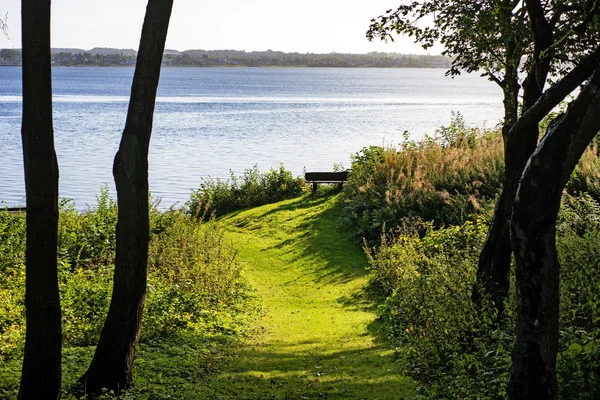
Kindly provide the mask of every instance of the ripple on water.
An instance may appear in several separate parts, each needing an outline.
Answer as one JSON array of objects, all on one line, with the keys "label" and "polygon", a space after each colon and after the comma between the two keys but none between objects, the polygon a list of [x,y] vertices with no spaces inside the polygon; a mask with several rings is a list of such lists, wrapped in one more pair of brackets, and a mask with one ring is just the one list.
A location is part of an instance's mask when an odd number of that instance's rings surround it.
[{"label": "ripple on water", "polygon": [[[163,198],[161,208],[177,202],[182,204],[205,177],[227,179],[231,169],[237,174],[256,165],[262,170],[278,168],[280,161],[297,176],[304,170],[329,170],[338,162],[350,167],[350,155],[369,145],[397,144],[407,129],[414,137],[433,133],[436,127],[449,123],[451,111],[460,111],[471,125],[493,127],[502,116],[501,92],[492,84],[476,76],[465,76],[454,79],[444,77],[444,70],[426,69],[261,69],[169,68],[162,71],[155,114],[149,161],[150,187],[154,195]],[[60,169],[60,194],[75,199],[79,207],[95,203],[95,195],[106,182],[113,194],[112,163],[125,122],[132,68],[58,68],[53,71],[55,143]],[[0,199],[11,205],[24,202],[24,191],[20,137],[20,68],[6,67],[0,79]]]}]

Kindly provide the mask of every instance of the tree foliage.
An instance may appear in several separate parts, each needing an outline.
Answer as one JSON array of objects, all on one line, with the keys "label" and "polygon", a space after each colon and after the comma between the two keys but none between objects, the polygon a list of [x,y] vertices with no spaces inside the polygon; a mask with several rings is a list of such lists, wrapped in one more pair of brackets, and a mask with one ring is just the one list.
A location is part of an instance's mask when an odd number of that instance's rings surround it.
[{"label": "tree foliage", "polygon": [[7,12],[4,16],[4,18],[0,18],[0,32],[1,32],[8,38],[9,38],[8,29],[8,14]]}]

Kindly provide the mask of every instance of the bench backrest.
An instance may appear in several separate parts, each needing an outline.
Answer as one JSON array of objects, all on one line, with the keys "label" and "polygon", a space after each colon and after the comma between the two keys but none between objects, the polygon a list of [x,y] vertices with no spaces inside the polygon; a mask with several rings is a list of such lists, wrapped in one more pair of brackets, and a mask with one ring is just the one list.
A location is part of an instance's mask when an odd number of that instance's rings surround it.
[{"label": "bench backrest", "polygon": [[347,181],[348,177],[348,171],[343,171],[339,172],[305,172],[305,181],[309,181],[338,182]]}]

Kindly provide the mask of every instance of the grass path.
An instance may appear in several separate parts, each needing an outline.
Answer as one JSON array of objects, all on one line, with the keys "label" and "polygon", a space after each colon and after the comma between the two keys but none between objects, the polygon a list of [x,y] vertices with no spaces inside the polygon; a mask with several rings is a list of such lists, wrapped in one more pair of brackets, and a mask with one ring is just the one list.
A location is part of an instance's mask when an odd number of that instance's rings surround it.
[{"label": "grass path", "polygon": [[395,368],[392,352],[377,344],[370,333],[375,315],[364,291],[367,282],[365,257],[360,247],[348,241],[338,228],[340,208],[335,207],[337,196],[305,197],[240,212],[223,219],[241,257],[246,263],[247,278],[258,291],[263,301],[265,313],[260,323],[261,331],[239,350],[238,354],[226,368],[209,383],[208,391],[210,398],[223,399],[398,399],[414,397],[413,387],[409,380],[399,375]]}]

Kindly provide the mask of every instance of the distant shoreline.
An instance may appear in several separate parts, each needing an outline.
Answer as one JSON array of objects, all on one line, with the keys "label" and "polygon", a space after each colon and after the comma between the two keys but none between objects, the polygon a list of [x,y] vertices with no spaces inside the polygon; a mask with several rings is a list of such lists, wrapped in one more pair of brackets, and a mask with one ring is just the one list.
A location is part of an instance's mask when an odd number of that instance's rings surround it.
[{"label": "distant shoreline", "polygon": [[[204,66],[184,65],[162,65],[162,68],[210,68],[233,69],[249,68],[256,69],[447,69],[450,67],[436,66],[416,66],[404,67],[400,66],[396,67],[374,67],[364,66],[348,67],[326,66],[277,66],[273,65],[257,66],[235,65],[208,65]],[[52,68],[58,67],[63,68],[134,68],[136,65],[52,65]],[[23,65],[20,64],[16,65],[0,65],[0,68],[7,67],[20,67]]]},{"label": "distant shoreline", "polygon": [[[332,53],[326,54],[302,53],[287,53],[268,50],[263,52],[250,52],[231,50],[187,50],[183,52],[168,49],[163,56],[163,67],[257,67],[270,68],[274,67],[319,68],[450,68],[453,60],[449,57],[438,55],[422,55],[374,52],[365,54],[354,54]],[[78,49],[52,49],[52,66],[105,66],[118,67],[135,65],[137,53],[132,50],[95,48],[87,51]],[[0,66],[21,66],[21,49],[0,49]]]}]

